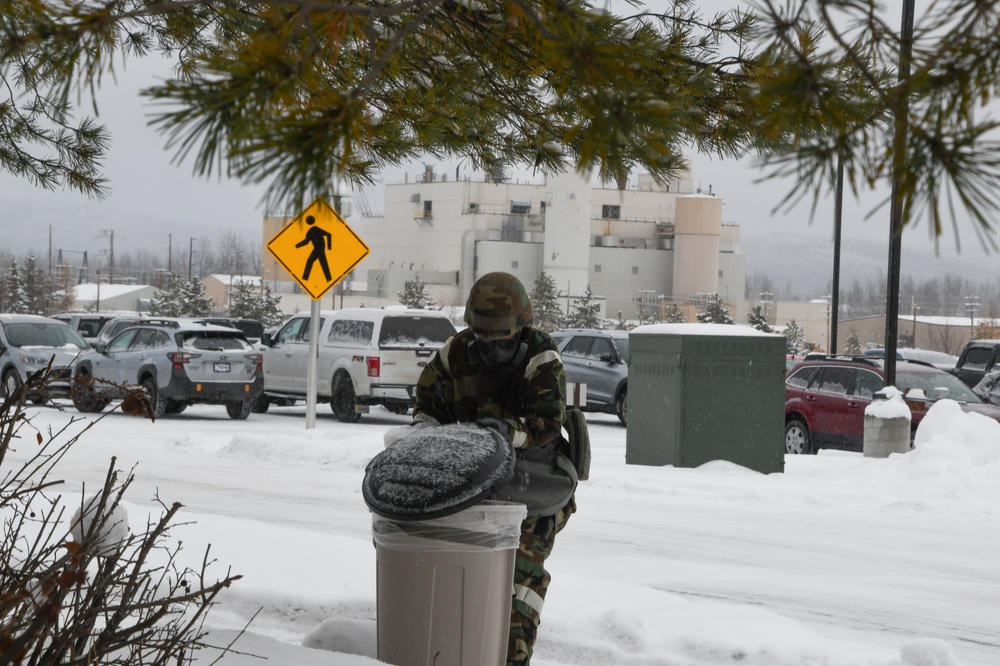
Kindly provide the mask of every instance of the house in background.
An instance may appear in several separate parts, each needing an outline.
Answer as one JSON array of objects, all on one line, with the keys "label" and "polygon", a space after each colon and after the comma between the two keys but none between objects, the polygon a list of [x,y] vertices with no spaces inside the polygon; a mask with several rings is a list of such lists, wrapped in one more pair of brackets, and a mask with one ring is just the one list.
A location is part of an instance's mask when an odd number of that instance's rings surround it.
[{"label": "house in background", "polygon": [[77,311],[94,312],[118,311],[125,312],[143,312],[148,311],[150,301],[158,295],[159,291],[156,287],[149,285],[93,283],[82,283],[74,287],[74,302],[73,309]]},{"label": "house in background", "polygon": [[205,290],[205,296],[210,299],[213,311],[224,312],[228,310],[230,303],[230,291],[233,284],[238,282],[249,284],[260,289],[263,280],[259,276],[211,274],[202,279]]}]

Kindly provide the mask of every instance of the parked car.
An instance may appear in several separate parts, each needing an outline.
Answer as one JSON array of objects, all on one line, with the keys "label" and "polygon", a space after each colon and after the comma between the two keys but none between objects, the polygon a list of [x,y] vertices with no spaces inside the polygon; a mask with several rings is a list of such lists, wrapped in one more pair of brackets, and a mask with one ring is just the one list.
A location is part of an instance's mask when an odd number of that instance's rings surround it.
[{"label": "parked car", "polygon": [[96,348],[81,355],[73,367],[73,403],[80,412],[101,412],[112,400],[123,398],[138,386],[145,390],[153,417],[183,412],[190,404],[225,405],[228,415],[234,419],[246,419],[263,388],[262,358],[240,331],[226,327],[170,319],[159,321],[152,320],[124,329],[107,344],[99,343]]},{"label": "parked car", "polygon": [[[569,384],[585,386],[585,404],[580,406],[583,411],[615,413],[623,424],[627,424],[628,400],[628,380],[629,340],[627,331],[586,329],[564,329],[551,334],[559,348]],[[573,404],[572,396],[568,396],[568,403]]]},{"label": "parked car", "polygon": [[106,323],[114,319],[117,315],[113,313],[57,313],[49,317],[63,322],[70,326],[75,330],[93,347],[96,343],[100,332]]},{"label": "parked car", "polygon": [[[433,355],[457,331],[450,319],[440,311],[404,309],[351,308],[320,313],[316,392],[318,402],[329,402],[334,415],[341,421],[356,422],[371,405],[382,405],[394,413],[404,414],[413,404],[417,379]],[[264,412],[273,403],[287,404],[306,398],[310,323],[309,313],[292,316],[274,335],[265,333],[261,341],[264,346],[264,393],[254,410]]]},{"label": "parked car", "polygon": [[975,387],[991,372],[1000,370],[1000,340],[972,340],[967,343],[961,354],[952,372],[969,387]]},{"label": "parked car", "polygon": [[[875,393],[885,387],[883,360],[860,357],[852,359],[833,357],[827,359],[803,361],[786,379],[785,442],[787,453],[815,453],[820,447],[862,451],[863,445],[865,408],[871,403]],[[895,385],[904,395],[911,412],[911,426],[913,434],[933,402],[947,397],[958,402],[966,412],[978,412],[1000,421],[1000,408],[985,403],[968,387],[952,375],[926,363],[904,359],[897,362]]]},{"label": "parked car", "polygon": [[[951,372],[954,368],[958,360],[958,357],[938,351],[915,348],[898,348],[896,352],[897,359],[922,361],[947,372]],[[885,358],[885,348],[876,348],[867,350],[863,353],[865,357],[874,358]]]},{"label": "parked car", "polygon": [[207,317],[195,319],[196,321],[208,323],[237,329],[243,332],[251,344],[257,344],[265,331],[265,327],[262,322],[254,319],[225,317]]},{"label": "parked car", "polygon": [[4,398],[9,398],[32,376],[44,371],[52,363],[49,378],[45,386],[34,390],[27,396],[30,401],[41,405],[51,398],[68,396],[70,389],[70,366],[77,356],[91,347],[73,328],[65,323],[37,315],[0,314],[0,380],[2,384]]},{"label": "parked car", "polygon": [[95,347],[99,344],[107,344],[119,333],[126,329],[136,325],[146,323],[167,325],[174,318],[159,317],[137,314],[130,314],[117,316],[105,323],[98,335],[93,346]]}]

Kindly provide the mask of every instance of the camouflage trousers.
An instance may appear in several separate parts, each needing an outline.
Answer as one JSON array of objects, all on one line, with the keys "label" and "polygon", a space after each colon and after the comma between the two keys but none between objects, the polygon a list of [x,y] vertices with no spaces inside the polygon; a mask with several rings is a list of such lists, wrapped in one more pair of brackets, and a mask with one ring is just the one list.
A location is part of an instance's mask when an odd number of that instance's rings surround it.
[{"label": "camouflage trousers", "polygon": [[571,499],[569,503],[555,515],[530,517],[522,521],[520,541],[514,564],[514,594],[512,605],[507,661],[507,666],[529,666],[538,628],[542,606],[551,577],[544,567],[545,560],[551,553],[557,533],[563,529],[572,513],[576,510],[575,500]]}]

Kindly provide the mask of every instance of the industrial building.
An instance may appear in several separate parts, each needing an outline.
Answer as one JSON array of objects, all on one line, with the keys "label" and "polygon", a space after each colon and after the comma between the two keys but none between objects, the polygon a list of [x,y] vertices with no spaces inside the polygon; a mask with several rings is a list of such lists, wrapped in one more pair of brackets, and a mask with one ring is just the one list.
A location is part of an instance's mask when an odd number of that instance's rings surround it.
[{"label": "industrial building", "polygon": [[[472,283],[484,273],[501,270],[516,275],[529,289],[542,271],[554,279],[569,308],[589,288],[607,318],[638,319],[639,310],[661,309],[671,302],[680,304],[693,320],[711,294],[719,294],[736,321],[745,321],[745,258],[739,247],[739,226],[722,223],[722,200],[710,193],[695,191],[689,170],[676,180],[662,184],[642,173],[631,188],[596,187],[574,172],[546,176],[537,182],[497,181],[435,171],[434,166],[425,166],[423,171],[398,183],[384,185],[384,215],[373,215],[363,200],[356,201],[348,223],[369,248],[370,252],[333,296],[346,304],[375,306],[396,303],[407,282],[419,277],[439,306],[462,305]],[[266,254],[262,279],[286,300],[292,278]],[[264,245],[292,218],[267,216],[264,221]]]}]

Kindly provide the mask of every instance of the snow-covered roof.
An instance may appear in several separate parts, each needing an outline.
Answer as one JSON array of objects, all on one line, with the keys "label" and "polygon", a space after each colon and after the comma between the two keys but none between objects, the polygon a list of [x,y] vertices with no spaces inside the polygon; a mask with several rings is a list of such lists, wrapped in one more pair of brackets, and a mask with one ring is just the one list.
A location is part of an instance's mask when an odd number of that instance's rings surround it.
[{"label": "snow-covered roof", "polygon": [[713,336],[737,336],[741,337],[754,336],[767,336],[776,337],[775,333],[765,333],[749,326],[730,324],[708,323],[661,323],[640,326],[632,329],[631,334],[662,334]]},{"label": "snow-covered roof", "polygon": [[222,284],[229,285],[236,283],[244,283],[254,285],[260,285],[262,277],[249,275],[236,275],[212,274],[211,276]]},{"label": "snow-covered roof", "polygon": [[[148,285],[122,284],[99,284],[99,294],[100,298],[105,299],[114,298],[134,292],[149,290],[152,286]],[[74,291],[76,301],[95,301],[98,297],[98,285],[95,283],[83,283],[75,286]]]}]

